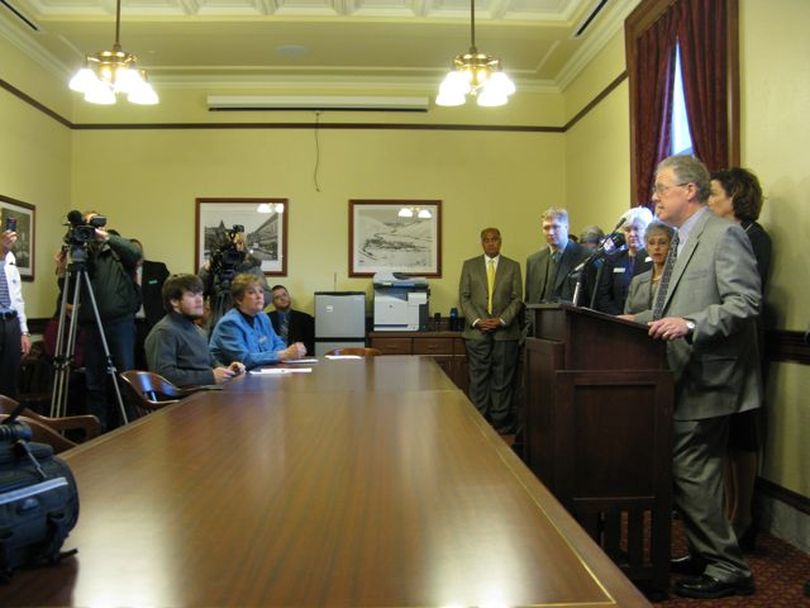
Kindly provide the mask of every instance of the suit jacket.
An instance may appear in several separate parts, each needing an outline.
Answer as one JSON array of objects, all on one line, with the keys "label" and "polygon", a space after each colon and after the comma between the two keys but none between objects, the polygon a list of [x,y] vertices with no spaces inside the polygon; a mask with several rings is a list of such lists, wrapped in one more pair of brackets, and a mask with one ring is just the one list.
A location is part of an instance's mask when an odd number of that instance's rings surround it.
[{"label": "suit jacket", "polygon": [[650,310],[653,304],[654,291],[652,281],[652,276],[653,270],[651,269],[633,277],[630,283],[626,300],[624,306],[624,314],[635,314],[646,310]]},{"label": "suit jacket", "polygon": [[[569,240],[562,254],[551,290],[551,295],[545,297],[542,301],[550,302],[559,301],[572,301],[575,285],[575,281],[568,279],[568,273],[589,255],[589,251],[574,241]],[[532,304],[540,303],[550,269],[549,265],[551,261],[549,247],[544,248],[528,257],[526,265],[526,304]]]},{"label": "suit jacket", "polygon": [[622,313],[628,293],[628,289],[633,277],[651,268],[653,263],[647,260],[647,251],[642,249],[636,252],[636,257],[631,260],[628,252],[624,251],[615,256],[610,257],[606,260],[600,275],[596,298],[595,309],[608,314],[617,315]]},{"label": "suit jacket", "polygon": [[165,264],[160,262],[144,260],[142,268],[141,287],[141,293],[145,316],[147,333],[166,313],[163,305],[162,296],[162,288],[163,284],[170,274]]},{"label": "suit jacket", "polygon": [[[301,311],[290,309],[287,345],[300,341],[306,346],[308,355],[314,355],[315,351],[314,346],[314,318],[310,315]],[[275,310],[268,313],[275,332],[280,336],[280,321],[278,311]]]},{"label": "suit jacket", "polygon": [[[667,343],[668,360],[676,381],[676,405],[674,416],[675,420],[695,420],[722,416],[759,407],[761,400],[761,390],[755,324],[761,300],[760,279],[750,242],[742,228],[717,217],[706,209],[695,223],[673,269],[664,306],[663,316],[678,316],[694,322],[696,328],[689,339],[679,339]],[[648,309],[636,315],[635,320],[642,323],[652,320],[652,311]]]},{"label": "suit jacket", "polygon": [[465,261],[462,268],[459,290],[459,301],[461,310],[465,320],[465,326],[462,335],[464,339],[477,340],[485,339],[487,335],[471,325],[476,319],[501,318],[506,325],[494,332],[494,340],[517,340],[520,336],[520,329],[517,320],[522,307],[522,283],[519,263],[502,255],[499,259],[495,276],[492,307],[493,311],[491,315],[487,313],[488,297],[488,289],[485,256],[481,255]]}]

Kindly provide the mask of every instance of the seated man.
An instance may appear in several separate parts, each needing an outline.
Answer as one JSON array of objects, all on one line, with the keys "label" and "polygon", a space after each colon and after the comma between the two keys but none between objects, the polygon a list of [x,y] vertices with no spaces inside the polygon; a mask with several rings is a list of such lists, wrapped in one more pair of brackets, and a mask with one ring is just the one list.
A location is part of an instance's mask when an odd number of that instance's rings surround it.
[{"label": "seated man", "polygon": [[244,372],[246,366],[235,360],[228,367],[220,366],[209,352],[205,333],[193,322],[203,315],[203,283],[196,275],[182,274],[169,277],[163,284],[162,297],[167,314],[153,327],[145,341],[146,356],[149,370],[159,374],[178,386],[220,384]]},{"label": "seated man", "polygon": [[257,277],[251,274],[244,273],[236,276],[231,283],[231,294],[235,307],[228,311],[219,321],[214,329],[210,343],[210,349],[213,356],[219,360],[227,362],[242,361],[248,369],[260,366],[301,358],[306,354],[306,348],[302,342],[295,342],[288,347],[274,331],[267,315],[263,312],[264,304],[264,295],[261,283]]},{"label": "seated man", "polygon": [[310,315],[301,311],[292,309],[290,294],[285,286],[279,284],[272,287],[272,300],[275,310],[269,313],[269,317],[275,331],[286,344],[301,342],[305,344],[308,354],[314,355],[314,318]]}]

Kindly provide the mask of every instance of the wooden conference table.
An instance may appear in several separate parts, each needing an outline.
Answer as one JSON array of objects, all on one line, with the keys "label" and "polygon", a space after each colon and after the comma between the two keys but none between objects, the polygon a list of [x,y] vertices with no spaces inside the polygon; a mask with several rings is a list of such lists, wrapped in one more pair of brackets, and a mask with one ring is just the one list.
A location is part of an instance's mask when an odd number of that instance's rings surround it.
[{"label": "wooden conference table", "polygon": [[16,572],[10,584],[0,586],[0,605],[155,606],[454,606],[510,605],[602,607],[650,605],[492,430],[432,360],[395,355],[369,360],[320,361],[309,374],[243,377],[227,385],[224,391],[204,392],[65,453],[79,484],[81,511],[79,522],[64,545],[80,552],[55,567]]}]

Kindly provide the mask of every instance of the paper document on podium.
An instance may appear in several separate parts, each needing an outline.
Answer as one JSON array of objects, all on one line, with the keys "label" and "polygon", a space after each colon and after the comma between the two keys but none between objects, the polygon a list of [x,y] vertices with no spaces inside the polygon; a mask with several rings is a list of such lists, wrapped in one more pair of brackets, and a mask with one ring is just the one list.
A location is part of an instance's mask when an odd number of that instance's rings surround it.
[{"label": "paper document on podium", "polygon": [[293,364],[301,365],[299,364],[316,364],[320,361],[316,358],[306,358],[302,359],[286,360],[284,363],[288,365]]}]

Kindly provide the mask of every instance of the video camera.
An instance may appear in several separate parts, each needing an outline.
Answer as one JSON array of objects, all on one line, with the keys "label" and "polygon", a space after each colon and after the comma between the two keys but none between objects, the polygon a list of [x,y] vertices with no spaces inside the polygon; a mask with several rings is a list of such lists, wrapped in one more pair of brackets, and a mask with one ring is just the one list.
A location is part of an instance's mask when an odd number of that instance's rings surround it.
[{"label": "video camera", "polygon": [[87,222],[82,214],[77,210],[73,210],[68,213],[66,226],[68,226],[68,230],[63,239],[66,245],[75,246],[84,246],[95,239],[95,229],[106,226],[107,218],[100,215],[94,215]]},{"label": "video camera", "polygon": [[245,250],[240,250],[237,244],[237,235],[245,231],[244,225],[234,224],[230,229],[226,231],[226,237],[225,241],[212,251],[211,260],[211,271],[220,285],[224,282],[230,281],[236,273],[236,268],[245,260],[246,254]]}]

